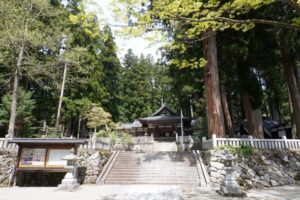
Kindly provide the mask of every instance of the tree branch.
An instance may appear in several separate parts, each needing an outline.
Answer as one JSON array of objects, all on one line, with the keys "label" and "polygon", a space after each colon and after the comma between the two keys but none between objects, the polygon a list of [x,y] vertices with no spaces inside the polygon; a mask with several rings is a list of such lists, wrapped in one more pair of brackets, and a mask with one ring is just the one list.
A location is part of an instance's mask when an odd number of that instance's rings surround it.
[{"label": "tree branch", "polygon": [[300,26],[296,25],[293,25],[288,23],[270,20],[258,19],[248,19],[244,20],[236,19],[232,19],[224,17],[207,18],[201,19],[195,19],[184,17],[179,16],[172,18],[173,17],[167,18],[173,20],[184,19],[188,21],[195,22],[211,22],[209,21],[225,22],[231,24],[251,24],[249,23],[260,24],[271,25],[277,27],[285,28],[290,29],[295,29],[300,30]]},{"label": "tree branch", "polygon": [[296,10],[297,13],[300,17],[300,5],[294,0],[282,0],[287,3]]}]

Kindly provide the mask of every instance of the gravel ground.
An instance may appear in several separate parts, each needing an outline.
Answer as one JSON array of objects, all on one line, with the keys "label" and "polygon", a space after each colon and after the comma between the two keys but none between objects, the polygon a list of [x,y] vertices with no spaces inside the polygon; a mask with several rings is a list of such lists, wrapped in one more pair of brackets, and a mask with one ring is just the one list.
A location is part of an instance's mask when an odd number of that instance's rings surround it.
[{"label": "gravel ground", "polygon": [[[79,190],[72,192],[58,191],[57,188],[51,187],[24,187],[0,188],[0,200],[197,200],[201,199],[204,200],[220,200],[239,199],[237,198],[225,198],[220,196],[214,191],[210,189],[173,185],[82,185]],[[300,184],[295,185],[285,186],[262,190],[252,190],[248,193],[248,197],[243,199],[255,200],[259,199],[274,200],[300,200]]]}]

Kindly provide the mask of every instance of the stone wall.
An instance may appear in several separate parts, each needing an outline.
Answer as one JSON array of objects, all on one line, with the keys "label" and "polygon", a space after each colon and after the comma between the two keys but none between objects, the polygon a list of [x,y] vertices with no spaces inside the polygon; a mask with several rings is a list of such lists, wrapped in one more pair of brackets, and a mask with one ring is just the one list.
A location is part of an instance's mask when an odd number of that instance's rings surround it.
[{"label": "stone wall", "polygon": [[15,151],[0,150],[0,187],[7,187],[11,178],[12,178],[11,175],[13,171],[17,161],[17,152]]},{"label": "stone wall", "polygon": [[[110,155],[110,152],[105,150],[97,150],[79,149],[77,154],[79,158],[77,162],[78,168],[78,179],[81,184],[92,184],[96,183],[97,178],[108,159]],[[60,183],[66,173],[42,172],[18,172],[17,185],[20,186],[56,186]],[[0,150],[0,187],[7,187],[11,177],[12,171],[16,165],[17,159],[17,152],[13,151],[8,151]]]},{"label": "stone wall", "polygon": [[77,154],[79,158],[77,162],[78,170],[78,178],[80,183],[83,184],[95,184],[98,176],[100,175],[101,171],[105,164],[108,160],[110,155],[110,152],[105,150],[94,150],[80,149]]},{"label": "stone wall", "polygon": [[[282,151],[278,150],[274,151],[264,150],[254,150],[253,154],[249,156],[240,155],[236,155],[237,159],[235,163],[235,166],[237,182],[246,190],[254,188],[274,187],[278,186],[287,185],[295,183],[295,181],[300,180],[300,152],[290,151]],[[225,173],[222,158],[225,154],[225,150],[211,150],[203,153],[203,159],[208,169],[207,169],[210,176],[211,182],[214,188],[218,189],[220,182],[224,179]]]}]

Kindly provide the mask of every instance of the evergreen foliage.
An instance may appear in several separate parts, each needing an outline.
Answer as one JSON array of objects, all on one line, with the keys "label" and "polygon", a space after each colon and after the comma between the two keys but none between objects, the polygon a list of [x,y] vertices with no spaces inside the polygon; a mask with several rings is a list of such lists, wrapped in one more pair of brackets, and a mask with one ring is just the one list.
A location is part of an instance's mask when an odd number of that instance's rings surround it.
[{"label": "evergreen foliage", "polygon": [[[24,133],[26,134],[22,136],[28,136],[33,135],[33,128],[32,126],[36,120],[34,114],[33,116],[33,111],[36,107],[36,103],[34,99],[32,99],[32,92],[27,92],[23,89],[18,90],[18,98],[19,102],[17,107],[16,126],[16,135],[18,135],[18,133]],[[2,102],[0,105],[0,127],[8,127],[10,113],[11,103],[12,99],[10,94],[8,93],[2,97]]]}]

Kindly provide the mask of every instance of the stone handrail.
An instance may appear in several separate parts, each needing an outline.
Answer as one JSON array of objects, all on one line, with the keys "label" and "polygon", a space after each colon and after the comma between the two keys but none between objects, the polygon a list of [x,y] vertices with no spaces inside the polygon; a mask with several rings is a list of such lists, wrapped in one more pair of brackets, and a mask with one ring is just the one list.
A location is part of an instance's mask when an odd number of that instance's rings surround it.
[{"label": "stone handrail", "polygon": [[102,171],[101,172],[101,173],[97,179],[96,183],[99,184],[104,184],[105,179],[107,178],[108,174],[112,168],[116,160],[120,153],[120,151],[115,151],[115,153],[114,151],[105,165]]},{"label": "stone handrail", "polygon": [[208,150],[212,149],[216,147],[227,145],[232,146],[250,146],[254,148],[255,149],[272,149],[270,150],[277,149],[289,149],[293,150],[300,149],[300,140],[292,139],[288,139],[284,136],[280,139],[255,139],[251,136],[248,137],[250,138],[216,138],[216,135],[212,135],[212,139],[206,140],[205,136],[202,139],[202,146],[203,150]]},{"label": "stone handrail", "polygon": [[7,138],[7,137],[5,138],[0,138],[0,149],[1,149],[17,150],[18,149],[18,145],[17,145],[13,143],[9,143],[9,140],[12,138]]}]

